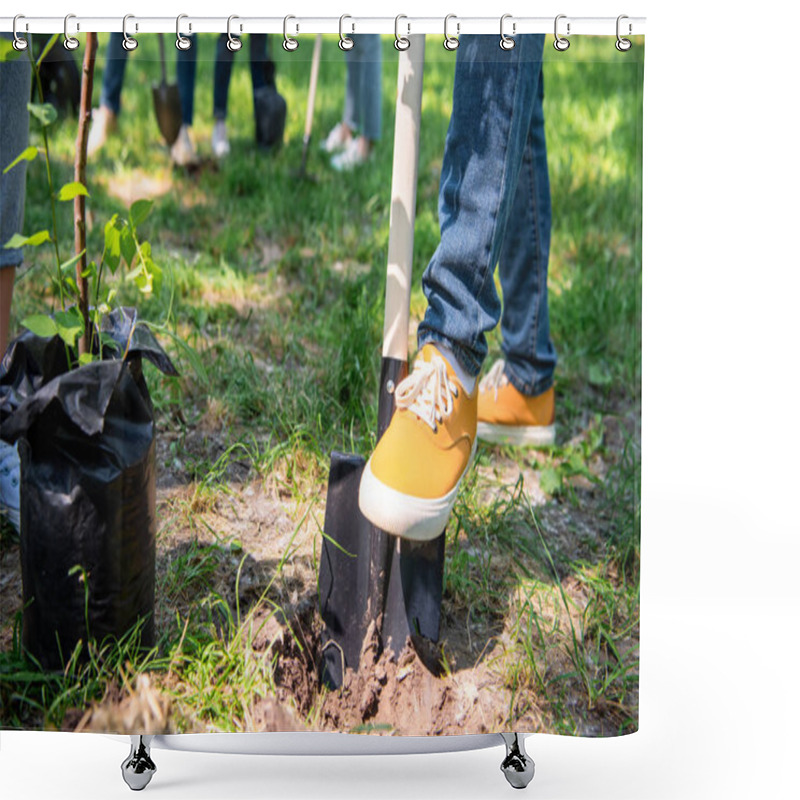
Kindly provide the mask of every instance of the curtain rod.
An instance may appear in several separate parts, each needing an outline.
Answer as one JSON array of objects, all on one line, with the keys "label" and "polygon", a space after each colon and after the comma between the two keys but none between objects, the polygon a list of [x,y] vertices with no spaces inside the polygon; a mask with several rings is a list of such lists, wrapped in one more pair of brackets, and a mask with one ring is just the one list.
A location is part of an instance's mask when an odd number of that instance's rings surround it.
[{"label": "curtain rod", "polygon": [[[337,17],[254,17],[250,16],[208,17],[180,15],[180,33],[224,33],[229,32],[236,36],[246,33],[265,33],[297,35],[323,33],[331,34],[374,33],[405,36],[411,34],[445,34],[445,17],[358,17],[346,15],[341,19]],[[558,15],[558,32],[560,36],[583,35],[617,36],[618,17],[574,17]],[[500,34],[502,17],[462,17],[448,15],[447,32],[451,37],[463,34]],[[516,17],[505,14],[501,28],[506,36],[537,33],[554,34],[555,17]],[[123,32],[123,15],[112,17],[94,17],[70,15],[66,23],[70,36],[87,32]],[[125,29],[128,35],[147,33],[176,33],[177,18],[128,15]],[[17,35],[65,33],[65,17],[20,16],[16,23]],[[644,35],[646,17],[623,16],[619,20],[619,36]],[[0,20],[0,31],[13,32],[15,16],[2,16]]]}]

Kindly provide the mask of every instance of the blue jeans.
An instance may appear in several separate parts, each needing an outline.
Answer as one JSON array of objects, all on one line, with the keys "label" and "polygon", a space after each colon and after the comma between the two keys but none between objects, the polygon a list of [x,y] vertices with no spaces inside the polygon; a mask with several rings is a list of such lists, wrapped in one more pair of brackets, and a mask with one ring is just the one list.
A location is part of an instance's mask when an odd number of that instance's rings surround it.
[{"label": "blue jeans", "polygon": [[381,37],[377,34],[360,34],[352,36],[354,47],[345,53],[347,72],[345,102],[343,119],[347,126],[371,141],[379,141],[381,134],[382,113],[381,104],[381,84],[382,62]]},{"label": "blue jeans", "polygon": [[[213,109],[214,119],[224,121],[227,115],[228,98],[234,58],[235,54],[227,48],[227,34],[222,34],[217,41],[213,96]],[[249,34],[250,62],[250,68],[253,92],[268,85],[274,86],[275,63],[267,56],[267,34]]]},{"label": "blue jeans", "polygon": [[[496,35],[462,36],[457,53],[452,114],[447,135],[440,182],[439,211],[441,240],[423,276],[423,289],[429,304],[418,332],[418,344],[440,341],[449,347],[468,374],[478,375],[487,353],[486,333],[500,322],[507,377],[518,390],[527,395],[537,395],[552,386],[557,354],[550,339],[547,282],[551,221],[551,209],[543,114],[543,84],[541,66],[544,38],[540,35],[517,36],[514,50],[501,51]],[[503,296],[503,309],[494,285],[494,271],[498,263]]]},{"label": "blue jeans", "polygon": [[[23,233],[26,175],[27,162],[23,161],[3,175],[3,170],[28,146],[29,116],[27,105],[31,96],[31,65],[26,53],[13,60],[0,63],[0,268],[19,266],[23,259],[23,248],[6,249],[2,246],[16,233]],[[10,39],[10,34],[1,34]]]},{"label": "blue jeans", "polygon": [[106,61],[102,79],[100,104],[111,110],[115,114],[119,114],[121,106],[121,94],[128,53],[122,46],[123,37],[121,32],[112,32],[109,37],[106,52]]},{"label": "blue jeans", "polygon": [[[122,47],[123,36],[121,32],[112,32],[109,37],[106,52],[106,62],[102,80],[100,104],[108,108],[115,114],[119,114],[121,107],[121,95],[128,55],[128,51]],[[186,51],[178,50],[176,71],[180,98],[182,122],[187,125],[192,125],[195,75],[196,69],[196,43],[192,34],[188,38],[193,39],[193,46]]]}]

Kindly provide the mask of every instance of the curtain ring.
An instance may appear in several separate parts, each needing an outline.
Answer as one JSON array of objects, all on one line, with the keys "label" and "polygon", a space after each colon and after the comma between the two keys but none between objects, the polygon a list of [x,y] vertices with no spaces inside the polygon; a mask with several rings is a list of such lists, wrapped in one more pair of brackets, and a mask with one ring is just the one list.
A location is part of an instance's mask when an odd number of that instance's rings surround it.
[{"label": "curtain ring", "polygon": [[[176,41],[175,45],[178,50],[183,51],[188,51],[192,45],[192,40],[189,38],[181,34],[180,27],[181,19],[188,18],[188,14],[179,14],[176,19]],[[189,27],[191,33],[191,24],[190,22]]]},{"label": "curtain ring", "polygon": [[[242,43],[241,38],[234,37],[231,32],[231,24],[234,19],[239,19],[239,17],[235,15],[228,16],[227,27],[227,34],[228,40],[225,44],[230,52],[238,52],[242,47]],[[240,26],[240,32],[241,30],[241,24]]]},{"label": "curtain ring", "polygon": [[[629,19],[628,15],[621,15],[617,18],[616,27],[616,34],[617,40],[615,44],[616,49],[621,52],[626,52],[631,48],[632,44],[630,40],[625,38],[622,38],[620,34],[620,24],[622,19]],[[629,34],[631,30],[630,23],[629,25]]]},{"label": "curtain ring", "polygon": [[[406,36],[400,36],[398,31],[400,19],[407,19],[407,16],[400,14],[395,19],[395,39],[394,46],[399,51],[406,51],[410,46],[410,39]],[[410,27],[407,23],[408,32],[410,32]]]},{"label": "curtain ring", "polygon": [[297,17],[289,15],[284,18],[283,32],[284,38],[282,45],[287,52],[294,52],[299,46],[299,41],[289,36],[287,31],[288,21]]},{"label": "curtain ring", "polygon": [[[12,26],[13,40],[12,44],[14,49],[21,52],[27,49],[28,45],[28,40],[19,36],[17,32],[17,24],[19,19],[25,19],[24,15],[19,14],[14,17]],[[26,31],[28,30],[28,26],[26,22]]]},{"label": "curtain ring", "polygon": [[[506,19],[512,18],[512,14],[505,14],[501,17],[500,24],[500,40],[499,44],[500,48],[506,51],[510,51],[514,48],[516,43],[515,40],[507,36],[504,32],[504,24]],[[512,35],[515,35],[516,31],[516,24],[512,22]]]},{"label": "curtain ring", "polygon": [[[127,21],[130,19],[135,19],[134,15],[128,14],[123,17],[122,30],[123,39],[121,44],[124,49],[129,52],[135,50],[138,45],[138,41],[134,38],[128,36],[127,31]],[[138,23],[135,23],[135,30],[138,31]]]},{"label": "curtain ring", "polygon": [[64,34],[63,47],[69,51],[74,51],[79,47],[80,41],[75,37],[71,36],[68,32],[68,23],[70,19],[76,18],[76,14],[69,14],[65,16],[64,23]]},{"label": "curtain ring", "polygon": [[[569,48],[570,44],[569,40],[560,36],[558,32],[558,20],[567,18],[565,14],[560,14],[555,17],[554,32],[555,39],[554,42],[554,47],[557,51],[561,52],[565,51]],[[568,21],[567,26],[567,35],[570,35],[570,24]]]},{"label": "curtain ring", "polygon": [[[459,45],[459,39],[448,34],[448,23],[450,19],[457,19],[456,14],[449,14],[445,17],[444,24],[444,38],[443,45],[446,50],[453,51],[457,49]],[[460,34],[460,24],[457,20],[456,25],[456,33]]]},{"label": "curtain ring", "polygon": [[354,47],[355,41],[349,37],[343,35],[343,24],[345,19],[353,19],[350,15],[345,14],[340,17],[339,24],[339,33],[340,39],[338,44],[341,50],[348,51]]}]

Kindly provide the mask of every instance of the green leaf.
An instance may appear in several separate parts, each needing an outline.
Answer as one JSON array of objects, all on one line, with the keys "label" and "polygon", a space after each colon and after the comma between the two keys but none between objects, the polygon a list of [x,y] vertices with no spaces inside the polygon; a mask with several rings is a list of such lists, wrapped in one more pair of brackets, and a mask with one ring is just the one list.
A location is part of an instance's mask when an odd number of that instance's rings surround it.
[{"label": "green leaf", "polygon": [[126,224],[124,228],[120,232],[120,249],[122,256],[128,264],[130,266],[131,266],[136,256],[137,251],[136,242],[130,227]]},{"label": "green leaf", "polygon": [[92,278],[96,278],[98,270],[96,262],[92,260],[85,267],[80,274],[81,278],[87,279]]},{"label": "green leaf", "polygon": [[48,41],[37,59],[36,64],[37,69],[41,67],[41,65],[48,54],[55,44],[59,37],[59,34],[52,34],[51,38]]},{"label": "green leaf", "polygon": [[151,290],[159,291],[162,283],[163,274],[162,270],[149,256],[146,260],[146,266],[151,278]]},{"label": "green leaf", "polygon": [[72,268],[80,259],[86,252],[85,248],[78,254],[73,257],[67,261],[60,264],[59,268],[62,273],[66,272]]},{"label": "green leaf", "polygon": [[57,332],[61,339],[70,347],[75,347],[76,341],[84,333],[84,324],[83,317],[80,311],[77,307],[72,307],[64,311],[59,311],[55,313],[54,317],[57,328]]},{"label": "green leaf", "polygon": [[109,349],[115,354],[119,354],[119,345],[115,339],[109,334],[105,333],[101,333],[100,338],[101,344],[104,349]]},{"label": "green leaf", "polygon": [[66,184],[60,188],[57,197],[58,200],[64,202],[72,200],[78,196],[89,196],[89,192],[82,183],[75,181]]},{"label": "green leaf", "polygon": [[4,249],[15,248],[26,246],[37,246],[45,242],[52,241],[48,230],[43,230],[35,233],[30,236],[26,237],[20,234],[14,234],[10,240],[4,244]]},{"label": "green leaf", "polygon": [[80,366],[84,366],[91,363],[96,359],[95,355],[89,352],[85,352],[80,355],[78,361]]},{"label": "green leaf", "polygon": [[129,215],[131,225],[135,228],[145,220],[149,215],[153,206],[153,201],[148,199],[143,199],[135,202],[131,205]]},{"label": "green leaf", "polygon": [[[61,276],[61,283],[63,288],[66,289],[69,295],[77,300],[80,294],[74,274],[68,273]],[[54,286],[54,291],[58,292],[58,285],[57,282]]]},{"label": "green leaf", "polygon": [[24,235],[20,234],[15,234],[3,245],[5,249],[18,248],[26,245],[28,240]]},{"label": "green leaf", "polygon": [[14,167],[21,162],[24,161],[30,162],[36,158],[38,154],[38,149],[34,146],[29,146],[3,170],[3,174],[7,173]]},{"label": "green leaf", "polygon": [[105,237],[104,248],[104,261],[108,266],[112,274],[115,274],[118,267],[121,255],[120,232],[118,225],[118,215],[115,214],[105,225],[104,233]]},{"label": "green leaf", "polygon": [[48,316],[39,314],[30,316],[22,320],[21,324],[37,336],[44,338],[48,338],[58,334],[58,329],[55,320]]},{"label": "green leaf", "polygon": [[556,495],[560,493],[563,487],[562,476],[558,469],[551,467],[545,467],[541,472],[539,483],[542,490],[546,493],[552,495]]},{"label": "green leaf", "polygon": [[17,51],[13,46],[12,41],[3,37],[0,37],[0,62],[6,62],[13,61],[21,55],[21,51]]},{"label": "green leaf", "polygon": [[28,109],[33,117],[37,119],[43,127],[47,127],[51,125],[57,120],[58,116],[57,111],[53,105],[49,103],[28,103]]}]

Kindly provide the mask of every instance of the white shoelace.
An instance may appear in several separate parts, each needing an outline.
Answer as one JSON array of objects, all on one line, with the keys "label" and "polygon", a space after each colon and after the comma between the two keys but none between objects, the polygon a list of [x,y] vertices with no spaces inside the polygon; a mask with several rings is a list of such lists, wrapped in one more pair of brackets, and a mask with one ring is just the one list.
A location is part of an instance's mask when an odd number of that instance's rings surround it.
[{"label": "white shoelace", "polygon": [[504,360],[500,359],[495,363],[487,374],[480,383],[479,391],[487,391],[494,390],[494,399],[497,400],[499,389],[508,384],[508,379],[504,372],[505,366]]},{"label": "white shoelace", "polygon": [[438,424],[451,414],[454,406],[453,401],[458,395],[459,389],[449,378],[446,364],[441,357],[434,355],[429,363],[420,359],[416,362],[413,371],[396,387],[395,398],[397,407],[407,409],[415,414],[436,432]]}]

